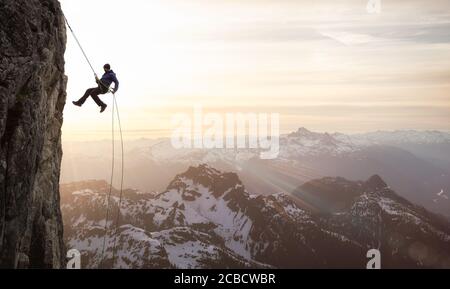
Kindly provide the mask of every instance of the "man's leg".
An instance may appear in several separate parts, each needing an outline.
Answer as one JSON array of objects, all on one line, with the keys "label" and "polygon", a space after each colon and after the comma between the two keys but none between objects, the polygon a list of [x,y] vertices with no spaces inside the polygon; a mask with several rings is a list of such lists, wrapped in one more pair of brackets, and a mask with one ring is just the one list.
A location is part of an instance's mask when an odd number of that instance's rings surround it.
[{"label": "man's leg", "polygon": [[89,88],[91,89],[87,89],[85,93],[82,98],[81,98],[77,101],[73,102],[75,105],[82,106],[90,95],[95,88]]},{"label": "man's leg", "polygon": [[102,91],[100,88],[96,88],[92,90],[90,94],[91,96],[98,106],[103,107],[106,105],[105,103],[101,101],[101,99],[97,96],[104,93]]}]

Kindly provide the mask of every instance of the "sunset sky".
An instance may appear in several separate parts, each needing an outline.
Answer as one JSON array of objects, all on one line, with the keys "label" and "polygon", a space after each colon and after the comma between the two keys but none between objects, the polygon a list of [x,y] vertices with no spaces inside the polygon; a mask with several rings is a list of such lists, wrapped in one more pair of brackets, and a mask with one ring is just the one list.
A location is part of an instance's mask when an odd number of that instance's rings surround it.
[{"label": "sunset sky", "polygon": [[[356,132],[377,130],[410,129],[429,129],[450,130],[450,1],[381,0],[382,10],[380,14],[371,14],[366,11],[367,0],[331,1],[257,0],[93,0],[61,0],[63,9],[99,74],[104,63],[111,63],[121,83],[118,97],[126,138],[169,136],[171,131],[171,116],[179,112],[192,112],[193,104],[201,104],[210,112],[232,112],[243,111],[280,113],[282,133],[305,127],[318,131]],[[92,74],[73,38],[68,31],[68,45],[66,53],[66,73],[69,77],[67,106],[65,110],[64,139],[108,139],[111,120],[110,110],[100,116],[98,108],[91,99],[81,109],[72,105],[71,101],[79,99],[86,89],[95,85]],[[111,106],[111,94],[102,98]]]}]

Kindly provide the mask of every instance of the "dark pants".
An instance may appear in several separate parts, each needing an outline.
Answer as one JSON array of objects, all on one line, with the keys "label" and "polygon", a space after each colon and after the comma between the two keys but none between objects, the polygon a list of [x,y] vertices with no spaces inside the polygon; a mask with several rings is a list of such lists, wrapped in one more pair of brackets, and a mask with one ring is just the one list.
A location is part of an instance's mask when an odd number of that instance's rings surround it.
[{"label": "dark pants", "polygon": [[83,97],[77,102],[81,104],[82,106],[90,95],[91,96],[98,106],[104,106],[105,104],[106,103],[102,102],[98,96],[99,95],[105,94],[109,91],[105,89],[102,89],[101,87],[98,87],[94,88],[87,89]]}]

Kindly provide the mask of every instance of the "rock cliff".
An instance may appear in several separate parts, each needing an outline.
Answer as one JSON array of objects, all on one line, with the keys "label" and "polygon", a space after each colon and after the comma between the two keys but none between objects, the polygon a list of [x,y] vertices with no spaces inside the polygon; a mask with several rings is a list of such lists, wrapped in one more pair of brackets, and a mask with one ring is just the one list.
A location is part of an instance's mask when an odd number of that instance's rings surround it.
[{"label": "rock cliff", "polygon": [[59,185],[60,164],[62,155],[61,144],[61,129],[66,95],[65,91],[67,79],[64,73],[64,56],[66,41],[66,31],[62,12],[58,0],[0,0],[0,268],[60,268],[64,262],[63,228],[60,208]]}]

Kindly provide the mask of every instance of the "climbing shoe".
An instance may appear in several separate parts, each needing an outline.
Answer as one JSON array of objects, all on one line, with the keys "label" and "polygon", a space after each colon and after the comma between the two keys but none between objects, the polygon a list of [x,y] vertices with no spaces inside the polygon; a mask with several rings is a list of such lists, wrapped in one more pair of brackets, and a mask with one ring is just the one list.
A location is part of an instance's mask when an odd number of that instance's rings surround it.
[{"label": "climbing shoe", "polygon": [[107,106],[106,104],[105,104],[101,106],[101,110],[100,113],[102,113],[106,110]]},{"label": "climbing shoe", "polygon": [[82,106],[82,104],[76,101],[71,102],[76,106],[82,107],[80,106]]}]

